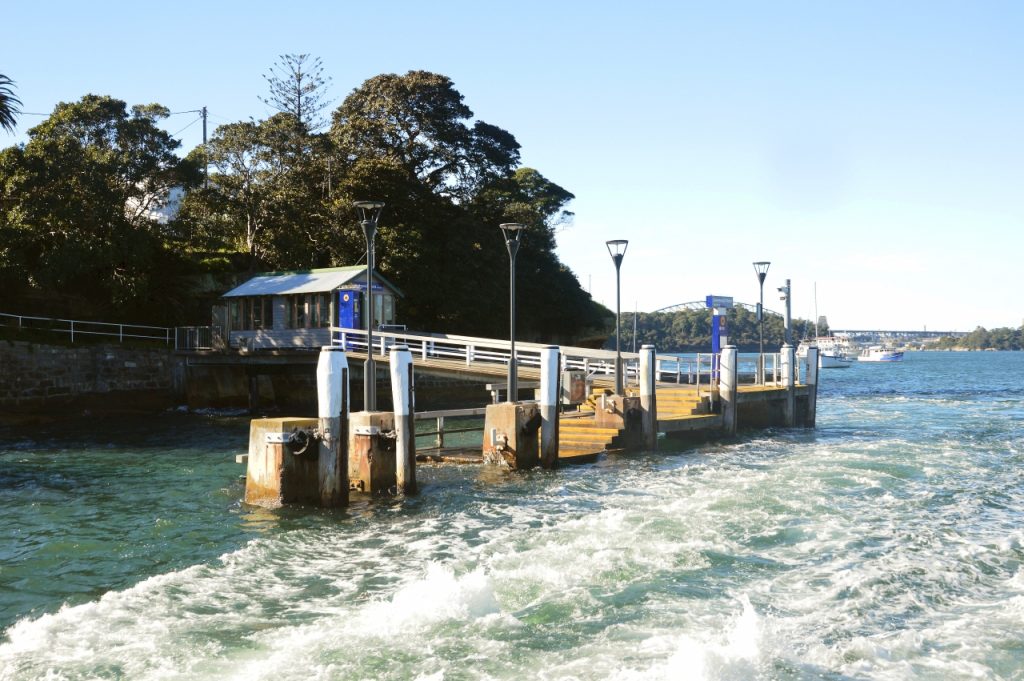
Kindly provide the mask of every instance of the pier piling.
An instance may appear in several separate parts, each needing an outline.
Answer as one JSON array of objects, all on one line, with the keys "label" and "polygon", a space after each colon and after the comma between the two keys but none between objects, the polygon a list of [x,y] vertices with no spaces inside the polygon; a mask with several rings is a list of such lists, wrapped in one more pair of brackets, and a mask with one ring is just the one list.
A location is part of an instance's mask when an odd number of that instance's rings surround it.
[{"label": "pier piling", "polygon": [[349,369],[347,359],[343,348],[335,346],[322,347],[316,371],[318,398],[319,470],[318,482],[320,505],[324,507],[347,506],[349,501],[348,465]]},{"label": "pier piling", "polygon": [[393,412],[361,411],[350,414],[349,423],[349,460],[348,473],[350,490],[374,494],[390,494],[396,487],[396,440],[394,436],[395,425]]},{"label": "pier piling", "polygon": [[721,350],[719,384],[719,394],[722,405],[723,429],[726,435],[736,435],[738,423],[738,356],[737,347],[733,345],[727,345]]},{"label": "pier piling", "polygon": [[816,402],[818,386],[818,374],[819,366],[818,362],[819,348],[815,347],[809,347],[806,357],[806,377],[804,381],[808,388],[806,414],[804,423],[805,427],[814,428],[816,424]]},{"label": "pier piling", "polygon": [[541,466],[546,469],[556,469],[558,465],[559,431],[559,407],[558,403],[560,392],[560,352],[558,346],[549,346],[541,350],[541,380],[540,395],[541,437],[541,451],[540,456]]},{"label": "pier piling", "polygon": [[317,505],[320,501],[318,490],[319,469],[316,444],[312,440],[312,433],[319,424],[315,418],[283,418],[257,419],[250,421],[250,437],[246,476],[245,503],[272,508],[293,503]]},{"label": "pier piling", "polygon": [[782,384],[785,390],[784,414],[783,419],[785,427],[792,427],[795,423],[795,348],[791,345],[786,343],[781,346],[780,357]]},{"label": "pier piling", "polygon": [[639,363],[640,369],[640,405],[643,412],[643,434],[644,448],[649,451],[654,451],[657,447],[657,415],[656,392],[656,362],[655,345],[642,345],[640,353]]},{"label": "pier piling", "polygon": [[409,348],[404,345],[395,345],[390,352],[390,364],[391,386],[394,409],[396,477],[396,484],[398,491],[404,494],[414,494],[417,490],[415,467],[416,458],[415,445],[413,361]]},{"label": "pier piling", "polygon": [[505,465],[513,469],[524,470],[537,466],[539,461],[538,431],[542,421],[539,405],[535,403],[524,403],[506,402],[486,406],[483,457],[486,462]]}]

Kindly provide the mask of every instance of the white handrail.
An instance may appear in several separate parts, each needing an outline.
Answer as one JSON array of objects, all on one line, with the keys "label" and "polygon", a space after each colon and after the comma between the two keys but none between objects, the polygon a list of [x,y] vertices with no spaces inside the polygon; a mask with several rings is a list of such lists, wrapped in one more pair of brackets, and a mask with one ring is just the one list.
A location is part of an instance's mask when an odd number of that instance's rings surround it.
[{"label": "white handrail", "polygon": [[[382,331],[375,331],[375,341],[379,338],[380,346],[373,349],[382,354],[395,343],[408,345],[415,359],[449,359],[471,366],[475,364],[496,364],[508,366],[511,344],[506,340],[456,335]],[[703,353],[694,358],[682,358],[671,355],[657,355],[657,381],[695,384],[699,387],[711,387],[717,360],[715,355]],[[562,370],[582,370],[590,377],[596,375],[614,377],[616,353],[611,350],[561,346]],[[331,327],[332,345],[342,345],[347,351],[366,352],[366,330],[337,327]],[[549,344],[516,341],[517,366],[540,366],[540,351]],[[639,385],[639,353],[622,352],[625,377],[628,385]]]},{"label": "white handrail", "polygon": [[[0,313],[0,326],[16,326],[20,330],[34,330],[68,334],[73,344],[75,335],[87,335],[117,337],[119,341],[129,338],[163,341],[166,345],[171,343],[172,329],[168,327],[123,323],[114,323],[64,319]],[[32,324],[32,322],[49,322],[49,326],[41,324]],[[111,330],[95,330],[99,327],[107,327]],[[15,323],[4,323],[4,320],[14,320]]]}]

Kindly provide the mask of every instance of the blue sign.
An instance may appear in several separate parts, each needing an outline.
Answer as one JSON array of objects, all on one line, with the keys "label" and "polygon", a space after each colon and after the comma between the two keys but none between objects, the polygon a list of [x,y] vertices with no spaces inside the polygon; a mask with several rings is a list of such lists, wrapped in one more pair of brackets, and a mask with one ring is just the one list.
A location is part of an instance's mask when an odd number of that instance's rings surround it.
[{"label": "blue sign", "polygon": [[720,296],[708,295],[706,298],[706,308],[731,308],[734,304],[733,298],[730,296]]},{"label": "blue sign", "polygon": [[[360,291],[366,291],[366,286],[365,281],[356,283],[350,285],[350,287]],[[374,281],[373,286],[373,292],[376,293],[383,291],[384,287],[380,284]]]}]

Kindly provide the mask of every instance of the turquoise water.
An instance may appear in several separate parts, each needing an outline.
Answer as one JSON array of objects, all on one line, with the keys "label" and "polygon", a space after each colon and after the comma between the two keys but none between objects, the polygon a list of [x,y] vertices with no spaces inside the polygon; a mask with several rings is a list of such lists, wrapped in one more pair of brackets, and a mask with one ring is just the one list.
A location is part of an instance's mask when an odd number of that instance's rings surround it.
[{"label": "turquoise water", "polygon": [[0,680],[30,679],[1024,679],[1024,381],[1024,353],[909,353],[902,364],[861,366],[822,372],[818,429],[748,432],[731,442],[619,457],[558,471],[510,474],[478,466],[424,466],[417,472],[423,493],[413,499],[357,503],[343,511],[263,511],[241,505],[243,484],[233,456],[245,447],[247,419],[172,413],[134,422],[94,421],[0,434]]}]

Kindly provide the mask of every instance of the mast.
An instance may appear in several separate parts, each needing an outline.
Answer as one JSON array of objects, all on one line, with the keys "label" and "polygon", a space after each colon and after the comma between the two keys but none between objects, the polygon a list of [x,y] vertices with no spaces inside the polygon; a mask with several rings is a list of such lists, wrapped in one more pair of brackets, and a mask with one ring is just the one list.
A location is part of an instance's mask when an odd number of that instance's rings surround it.
[{"label": "mast", "polygon": [[818,310],[817,303],[816,286],[816,282],[814,282],[814,320],[815,336],[815,340],[817,340],[819,334],[818,323]]}]

